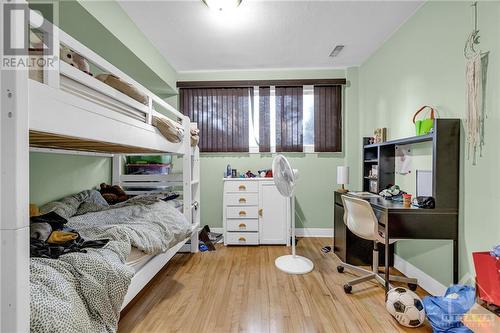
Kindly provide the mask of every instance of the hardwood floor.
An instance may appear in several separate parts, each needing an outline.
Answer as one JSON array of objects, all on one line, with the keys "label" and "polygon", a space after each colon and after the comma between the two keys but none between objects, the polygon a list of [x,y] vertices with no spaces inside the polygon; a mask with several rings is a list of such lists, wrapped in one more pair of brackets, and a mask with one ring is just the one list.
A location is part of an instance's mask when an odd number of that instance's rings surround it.
[{"label": "hardwood floor", "polygon": [[324,254],[319,250],[331,240],[327,238],[304,238],[299,241],[297,252],[307,256],[315,262],[315,271],[305,275],[296,276],[285,274],[274,267],[274,259],[280,255],[289,253],[289,249],[281,246],[239,247],[226,247],[218,245],[217,251],[193,254],[178,254],[171,261],[150,283],[123,312],[119,325],[119,332],[318,332],[432,332],[429,324],[415,329],[408,329],[399,325],[385,309],[383,289],[370,281],[355,287],[353,294],[347,296],[343,290],[343,284],[354,277],[349,273],[340,274],[336,270],[338,260],[332,253]]}]

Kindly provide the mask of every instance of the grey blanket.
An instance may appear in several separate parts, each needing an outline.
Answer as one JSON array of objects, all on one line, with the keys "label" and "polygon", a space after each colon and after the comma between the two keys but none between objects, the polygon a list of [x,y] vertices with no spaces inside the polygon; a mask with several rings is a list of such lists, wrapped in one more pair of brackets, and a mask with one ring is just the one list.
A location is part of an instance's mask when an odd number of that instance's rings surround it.
[{"label": "grey blanket", "polygon": [[121,306],[134,272],[125,262],[132,245],[149,254],[157,254],[167,250],[180,241],[188,237],[191,232],[190,224],[179,211],[167,203],[148,197],[131,200],[118,206],[105,207],[100,211],[70,217],[68,226],[77,230],[84,239],[96,239],[109,238],[110,242],[103,249],[88,249],[86,253],[72,253],[66,254],[57,259],[32,258],[30,266],[31,298],[31,332],[116,332]]}]

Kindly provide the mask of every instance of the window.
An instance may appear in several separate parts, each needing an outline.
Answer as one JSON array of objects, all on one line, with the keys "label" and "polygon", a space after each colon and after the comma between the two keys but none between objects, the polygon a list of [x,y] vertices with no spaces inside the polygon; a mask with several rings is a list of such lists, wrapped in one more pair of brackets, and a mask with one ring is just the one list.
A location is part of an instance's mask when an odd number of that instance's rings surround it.
[{"label": "window", "polygon": [[253,88],[218,88],[214,89],[200,88],[193,89],[180,89],[180,104],[181,112],[190,117],[191,121],[198,123],[198,127],[200,130],[200,142],[199,144],[201,152],[249,152],[249,121],[251,105],[253,105]]},{"label": "window", "polygon": [[[342,82],[329,85],[320,85],[306,84],[300,85],[278,84],[286,81],[280,81],[275,84],[228,88],[209,87],[207,82],[202,87],[180,88],[180,103],[181,111],[190,117],[192,121],[197,122],[200,129],[200,151],[207,152],[340,152],[342,148],[341,86]],[[216,81],[211,84],[221,84],[225,81]],[[237,83],[248,85],[251,81]]]},{"label": "window", "polygon": [[303,95],[303,142],[305,150],[309,150],[314,151],[314,104],[314,87],[311,85],[307,86],[304,86]]},{"label": "window", "polygon": [[260,117],[259,110],[262,108],[258,105],[264,98],[266,96],[260,96],[261,92],[258,87],[253,87],[254,94],[253,99],[253,104],[249,104],[249,152],[254,153],[259,152],[260,136]]},{"label": "window", "polygon": [[342,125],[341,112],[341,86],[320,86],[314,88],[314,146],[316,152],[337,152],[341,151],[341,129]]},{"label": "window", "polygon": [[275,132],[276,136],[275,145],[277,152],[303,152],[303,86],[298,87],[275,87],[275,104],[276,130]]}]

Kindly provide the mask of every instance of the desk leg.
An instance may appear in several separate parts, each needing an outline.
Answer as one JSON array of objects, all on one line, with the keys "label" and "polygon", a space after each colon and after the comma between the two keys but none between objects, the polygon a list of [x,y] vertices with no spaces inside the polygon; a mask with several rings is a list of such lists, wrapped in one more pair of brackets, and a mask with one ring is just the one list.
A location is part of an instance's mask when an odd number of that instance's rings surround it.
[{"label": "desk leg", "polygon": [[389,239],[389,230],[388,219],[387,214],[384,214],[385,224],[385,253],[384,252],[385,260],[385,287],[386,293],[389,289],[390,285],[389,279],[390,277],[389,266],[389,246],[390,248]]},{"label": "desk leg", "polygon": [[459,253],[458,246],[458,241],[459,240],[455,239],[453,241],[453,282],[454,284],[458,284],[459,280],[459,260],[458,251]]}]

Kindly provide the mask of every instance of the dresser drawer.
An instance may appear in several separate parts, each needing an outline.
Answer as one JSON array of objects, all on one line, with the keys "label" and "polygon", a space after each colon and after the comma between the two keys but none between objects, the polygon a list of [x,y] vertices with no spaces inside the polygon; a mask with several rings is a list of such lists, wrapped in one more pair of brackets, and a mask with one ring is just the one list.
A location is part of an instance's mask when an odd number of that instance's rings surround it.
[{"label": "dresser drawer", "polygon": [[257,206],[258,204],[258,194],[256,193],[230,193],[225,195],[225,204],[228,206]]},{"label": "dresser drawer", "polygon": [[229,192],[237,192],[241,193],[248,192],[258,192],[258,183],[255,181],[226,181],[224,186],[224,190],[226,193]]},{"label": "dresser drawer", "polygon": [[259,241],[259,234],[256,232],[226,232],[226,244],[231,245],[258,245]]},{"label": "dresser drawer", "polygon": [[255,232],[259,230],[258,221],[258,219],[238,219],[234,220],[227,220],[226,225],[226,230],[229,231],[250,231]]},{"label": "dresser drawer", "polygon": [[226,218],[231,219],[235,218],[238,219],[258,218],[258,208],[255,206],[242,206],[238,207],[227,207],[226,210]]}]

